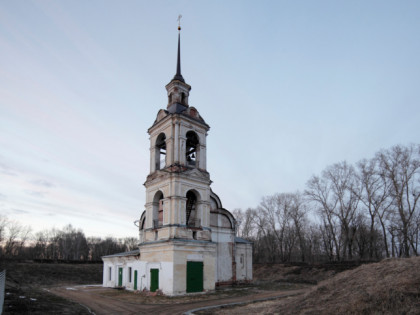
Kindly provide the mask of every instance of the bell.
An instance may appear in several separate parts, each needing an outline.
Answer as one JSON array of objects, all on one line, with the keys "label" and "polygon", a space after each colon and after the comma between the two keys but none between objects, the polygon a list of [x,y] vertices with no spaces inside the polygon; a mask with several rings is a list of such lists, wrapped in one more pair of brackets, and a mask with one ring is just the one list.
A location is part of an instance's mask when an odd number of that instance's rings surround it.
[{"label": "bell", "polygon": [[195,153],[193,153],[191,157],[194,158],[195,158]]}]

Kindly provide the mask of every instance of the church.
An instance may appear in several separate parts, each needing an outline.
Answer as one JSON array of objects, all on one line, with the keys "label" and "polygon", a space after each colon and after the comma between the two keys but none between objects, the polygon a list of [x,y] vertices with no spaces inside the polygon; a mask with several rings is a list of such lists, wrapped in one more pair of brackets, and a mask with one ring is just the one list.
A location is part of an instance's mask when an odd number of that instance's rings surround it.
[{"label": "church", "polygon": [[176,74],[166,86],[168,101],[166,109],[159,110],[153,125],[147,130],[150,137],[150,172],[144,184],[146,188],[146,199],[145,210],[139,219],[139,249],[103,257],[103,287],[122,287],[130,290],[149,291],[154,292],[159,290],[166,295],[180,295],[192,292],[205,292],[214,290],[216,286],[250,282],[252,278],[252,243],[236,236],[236,220],[230,212],[223,208],[220,198],[212,191],[210,175],[207,170],[206,139],[210,127],[195,107],[189,105],[190,85],[186,83],[181,73],[180,44],[180,27],[179,25]]}]

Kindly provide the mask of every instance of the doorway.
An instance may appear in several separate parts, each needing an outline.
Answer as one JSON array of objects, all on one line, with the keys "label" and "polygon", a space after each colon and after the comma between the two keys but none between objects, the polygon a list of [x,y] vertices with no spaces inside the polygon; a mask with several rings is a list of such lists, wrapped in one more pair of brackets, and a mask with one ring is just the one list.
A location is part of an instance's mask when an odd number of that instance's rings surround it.
[{"label": "doorway", "polygon": [[159,269],[150,269],[150,291],[153,292],[154,292],[159,289]]},{"label": "doorway", "polygon": [[120,286],[122,286],[123,278],[123,268],[119,267],[118,270],[118,286],[122,287]]},{"label": "doorway", "polygon": [[199,262],[187,261],[187,292],[202,292],[203,290],[203,262]]}]

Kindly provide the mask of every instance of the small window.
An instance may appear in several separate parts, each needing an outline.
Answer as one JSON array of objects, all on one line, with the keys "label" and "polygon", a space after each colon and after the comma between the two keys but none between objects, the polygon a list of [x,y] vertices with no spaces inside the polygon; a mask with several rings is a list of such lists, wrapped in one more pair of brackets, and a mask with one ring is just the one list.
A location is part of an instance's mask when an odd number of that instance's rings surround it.
[{"label": "small window", "polygon": [[109,273],[108,271],[109,275],[109,280],[111,280],[112,274],[112,267],[109,267]]},{"label": "small window", "polygon": [[128,268],[129,276],[128,274],[130,284],[132,281],[132,267],[130,267]]}]

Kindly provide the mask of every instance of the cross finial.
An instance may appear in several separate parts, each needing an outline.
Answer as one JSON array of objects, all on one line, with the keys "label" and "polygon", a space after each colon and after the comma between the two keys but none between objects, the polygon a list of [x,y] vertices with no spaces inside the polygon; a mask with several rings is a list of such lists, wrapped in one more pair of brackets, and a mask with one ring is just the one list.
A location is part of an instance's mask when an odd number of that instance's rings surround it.
[{"label": "cross finial", "polygon": [[180,23],[182,17],[181,13],[178,17],[177,22],[178,20],[178,29],[180,32],[181,28]]}]

